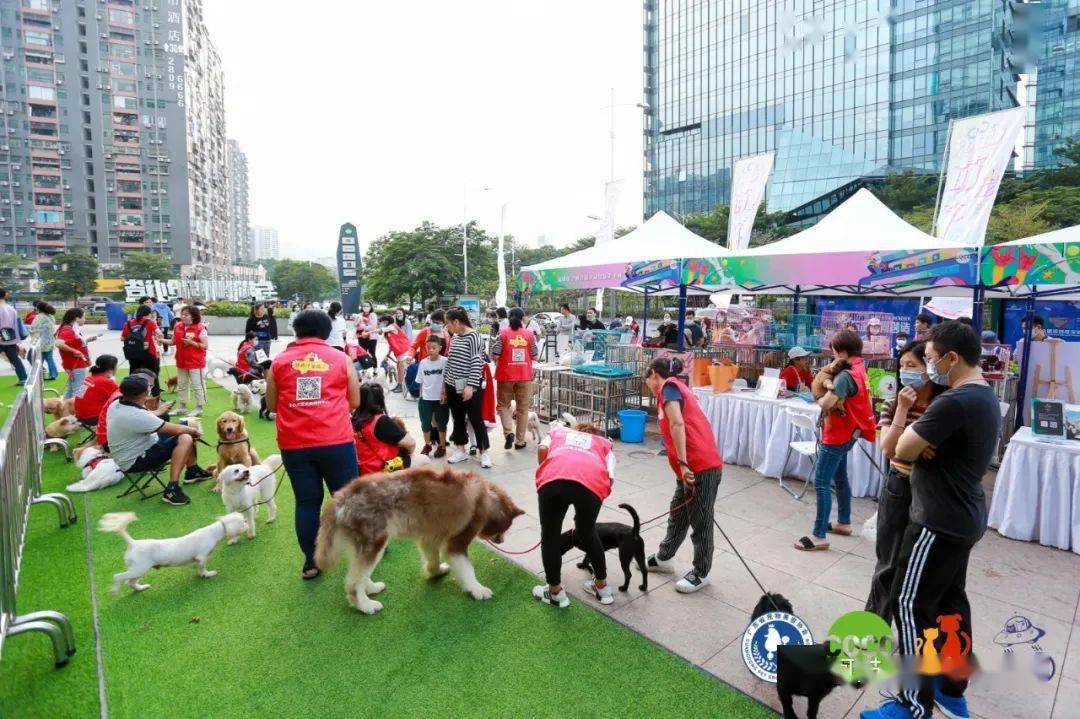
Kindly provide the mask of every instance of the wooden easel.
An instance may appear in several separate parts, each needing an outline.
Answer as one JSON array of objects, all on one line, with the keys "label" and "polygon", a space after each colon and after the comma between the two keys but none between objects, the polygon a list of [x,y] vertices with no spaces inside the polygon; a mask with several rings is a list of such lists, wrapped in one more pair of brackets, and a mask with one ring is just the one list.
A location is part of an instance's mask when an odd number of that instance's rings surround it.
[{"label": "wooden easel", "polygon": [[[1057,393],[1060,386],[1064,386],[1067,392],[1067,401],[1071,404],[1076,403],[1071,368],[1067,364],[1064,369],[1064,380],[1059,380],[1057,370],[1057,353],[1058,347],[1064,341],[1054,338],[1048,338],[1044,341],[1049,345],[1048,349],[1050,358],[1049,379],[1042,379],[1043,367],[1039,364],[1035,364],[1034,386],[1034,396],[1041,399],[1057,399]],[[1046,394],[1042,394],[1041,389],[1045,384],[1048,388]]]}]

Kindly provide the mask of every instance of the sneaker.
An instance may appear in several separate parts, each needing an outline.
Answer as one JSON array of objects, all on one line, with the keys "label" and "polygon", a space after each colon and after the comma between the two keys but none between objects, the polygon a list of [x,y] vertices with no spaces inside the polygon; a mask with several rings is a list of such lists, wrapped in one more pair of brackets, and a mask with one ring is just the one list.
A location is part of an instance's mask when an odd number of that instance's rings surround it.
[{"label": "sneaker", "polygon": [[505,435],[504,449],[509,450],[513,446],[515,437],[514,433],[509,433]]},{"label": "sneaker", "polygon": [[934,702],[941,713],[949,719],[970,719],[970,714],[965,696],[955,697],[944,694],[941,690],[940,686],[940,682],[936,682],[934,689]]},{"label": "sneaker", "polygon": [[548,585],[538,585],[533,588],[532,593],[534,598],[540,601],[554,606],[561,609],[570,606],[569,598],[565,589],[557,595],[551,595]]},{"label": "sneaker", "polygon": [[203,412],[203,408],[200,406],[196,406],[189,414],[189,416],[194,417],[200,417]]},{"label": "sneaker", "polygon": [[583,587],[586,592],[594,597],[603,605],[608,605],[613,604],[614,600],[610,586],[606,586],[602,588],[597,588],[594,580],[589,580],[583,583]]},{"label": "sneaker", "polygon": [[166,488],[162,495],[162,500],[167,503],[176,506],[181,506],[190,504],[190,500],[179,486],[170,484]]},{"label": "sneaker", "polygon": [[403,393],[403,388],[399,385],[398,385],[391,389],[391,393]]},{"label": "sneaker", "polygon": [[492,468],[492,463],[488,453],[484,452],[480,454],[480,463],[482,468]]},{"label": "sneaker", "polygon": [[432,445],[429,443],[425,444],[420,453],[422,455],[429,455],[432,451]]},{"label": "sneaker", "polygon": [[901,704],[893,699],[885,702],[876,708],[864,710],[860,712],[860,719],[913,719],[911,712]]},{"label": "sneaker", "polygon": [[446,454],[446,448],[441,446],[434,450],[432,456],[435,458],[443,458]]},{"label": "sneaker", "polygon": [[468,460],[468,455],[463,450],[459,448],[455,448],[452,454],[449,456],[447,461],[451,464],[455,464],[463,462]]},{"label": "sneaker", "polygon": [[647,570],[651,572],[667,574],[674,574],[674,565],[673,560],[659,560],[657,556],[654,554],[648,557],[646,564]]},{"label": "sneaker", "polygon": [[469,456],[474,456],[478,453],[478,449],[476,445],[470,445],[468,452]]},{"label": "sneaker", "polygon": [[187,468],[182,482],[186,484],[194,483],[213,478],[213,473],[196,465]]},{"label": "sneaker", "polygon": [[173,416],[180,417],[189,415],[187,408],[185,406],[182,406],[174,408],[169,412]]},{"label": "sneaker", "polygon": [[697,591],[710,583],[708,576],[698,576],[695,570],[691,570],[681,579],[677,581],[675,588],[678,593],[692,593]]}]

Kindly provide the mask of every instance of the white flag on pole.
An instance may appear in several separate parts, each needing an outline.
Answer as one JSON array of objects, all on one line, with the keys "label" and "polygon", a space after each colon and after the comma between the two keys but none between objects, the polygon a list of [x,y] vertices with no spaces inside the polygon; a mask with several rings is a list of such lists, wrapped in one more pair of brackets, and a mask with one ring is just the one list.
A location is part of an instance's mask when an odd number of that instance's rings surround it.
[{"label": "white flag on pole", "polygon": [[[595,237],[595,245],[605,244],[614,240],[615,226],[615,214],[623,183],[622,179],[606,183],[605,190],[605,208],[601,223]],[[603,288],[596,291],[595,305],[598,315],[602,311],[603,301]]]},{"label": "white flag on pole", "polygon": [[734,251],[748,248],[755,218],[764,196],[767,182],[773,166],[775,152],[771,151],[739,160],[734,165],[728,226],[728,247]]},{"label": "white flag on pole", "polygon": [[936,219],[936,237],[968,246],[980,246],[984,244],[987,225],[1002,177],[1024,125],[1027,110],[1024,106],[957,120],[953,122],[949,141],[947,173]]}]

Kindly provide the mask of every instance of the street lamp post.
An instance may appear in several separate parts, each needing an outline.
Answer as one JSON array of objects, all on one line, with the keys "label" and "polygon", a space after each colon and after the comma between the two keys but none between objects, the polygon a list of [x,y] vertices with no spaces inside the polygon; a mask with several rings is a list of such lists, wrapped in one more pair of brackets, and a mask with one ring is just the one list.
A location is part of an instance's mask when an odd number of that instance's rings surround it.
[{"label": "street lamp post", "polygon": [[[462,231],[463,253],[464,294],[468,294],[468,266],[467,247],[468,235],[467,231],[468,217],[467,205],[469,189],[467,183],[463,183],[463,210]],[[476,191],[489,191],[491,188],[485,186],[472,189]]]}]

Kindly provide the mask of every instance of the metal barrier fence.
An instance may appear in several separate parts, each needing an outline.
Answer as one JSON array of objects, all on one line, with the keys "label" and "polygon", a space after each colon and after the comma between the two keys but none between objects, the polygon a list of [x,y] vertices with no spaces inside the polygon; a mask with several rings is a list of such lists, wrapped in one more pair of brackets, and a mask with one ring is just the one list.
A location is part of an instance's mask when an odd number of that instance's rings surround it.
[{"label": "metal barrier fence", "polygon": [[[46,632],[52,640],[56,667],[64,667],[76,651],[70,622],[63,613],[52,611],[39,611],[18,615],[16,611],[16,599],[24,551],[24,544],[30,508],[33,504],[46,503],[55,506],[60,514],[60,524],[62,528],[76,521],[74,506],[64,494],[42,494],[42,464],[46,442],[43,406],[43,377],[40,352],[33,351],[26,386],[15,400],[0,431],[0,658],[6,637],[32,631]],[[49,440],[48,444],[61,443],[67,450],[67,443],[62,440]]]}]

